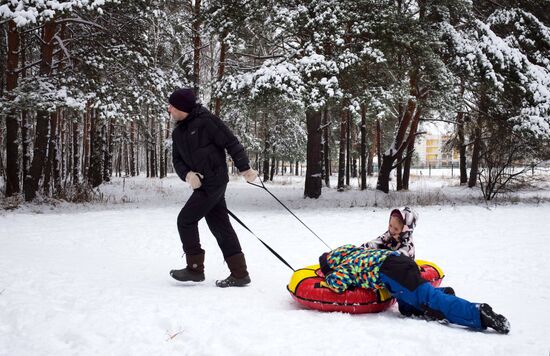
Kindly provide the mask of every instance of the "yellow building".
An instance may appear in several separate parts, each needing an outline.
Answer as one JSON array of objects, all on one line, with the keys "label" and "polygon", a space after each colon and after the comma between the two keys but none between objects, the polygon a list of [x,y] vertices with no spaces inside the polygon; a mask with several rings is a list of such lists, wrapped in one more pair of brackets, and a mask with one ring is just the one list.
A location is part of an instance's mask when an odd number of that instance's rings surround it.
[{"label": "yellow building", "polygon": [[421,165],[436,167],[447,167],[451,165],[458,165],[459,161],[459,155],[458,150],[454,149],[450,152],[445,149],[445,144],[449,139],[450,137],[446,135],[428,135],[419,138],[415,146],[419,161],[418,163]]}]

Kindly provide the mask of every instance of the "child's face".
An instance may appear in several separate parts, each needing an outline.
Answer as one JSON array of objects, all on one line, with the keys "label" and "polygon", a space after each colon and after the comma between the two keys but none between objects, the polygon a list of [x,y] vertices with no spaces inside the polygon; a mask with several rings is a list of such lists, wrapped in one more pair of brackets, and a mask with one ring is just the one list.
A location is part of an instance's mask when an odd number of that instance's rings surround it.
[{"label": "child's face", "polygon": [[390,220],[388,228],[388,230],[392,236],[397,237],[399,237],[399,235],[402,231],[404,226],[399,219],[395,217],[391,217]]}]

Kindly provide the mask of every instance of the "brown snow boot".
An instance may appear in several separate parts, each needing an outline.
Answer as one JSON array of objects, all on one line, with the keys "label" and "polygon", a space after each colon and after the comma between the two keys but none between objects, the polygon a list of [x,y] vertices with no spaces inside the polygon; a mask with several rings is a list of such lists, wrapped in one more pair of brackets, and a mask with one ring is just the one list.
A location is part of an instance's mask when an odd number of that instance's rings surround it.
[{"label": "brown snow boot", "polygon": [[247,271],[247,267],[244,255],[242,252],[237,254],[226,258],[226,261],[231,273],[226,279],[216,281],[216,286],[223,288],[230,287],[241,287],[249,284],[251,280]]},{"label": "brown snow boot", "polygon": [[204,272],[204,254],[200,254],[198,255],[186,255],[187,267],[183,269],[179,270],[171,270],[170,275],[175,279],[182,282],[188,281],[199,282],[204,281],[205,277]]}]

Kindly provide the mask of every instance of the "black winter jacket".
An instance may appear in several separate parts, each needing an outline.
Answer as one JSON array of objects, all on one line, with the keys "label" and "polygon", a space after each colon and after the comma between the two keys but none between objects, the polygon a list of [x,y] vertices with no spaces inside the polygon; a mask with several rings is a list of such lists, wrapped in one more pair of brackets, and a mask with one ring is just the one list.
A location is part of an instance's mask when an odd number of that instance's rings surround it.
[{"label": "black winter jacket", "polygon": [[225,150],[229,153],[235,165],[241,172],[250,168],[248,157],[242,145],[228,127],[218,118],[201,105],[197,105],[191,112],[187,118],[177,124],[172,133],[173,165],[178,176],[184,181],[188,172],[193,171],[203,175],[202,183],[204,188],[221,186],[229,181]]}]

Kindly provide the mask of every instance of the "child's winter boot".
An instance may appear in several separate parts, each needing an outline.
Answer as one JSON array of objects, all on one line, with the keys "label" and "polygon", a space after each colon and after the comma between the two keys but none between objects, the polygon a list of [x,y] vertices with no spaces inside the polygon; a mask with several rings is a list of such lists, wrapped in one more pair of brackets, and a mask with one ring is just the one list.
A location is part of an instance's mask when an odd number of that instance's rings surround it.
[{"label": "child's winter boot", "polygon": [[502,315],[495,313],[489,305],[484,303],[479,305],[481,323],[484,328],[489,327],[500,333],[504,334],[508,334],[510,330],[510,324],[508,320]]}]

